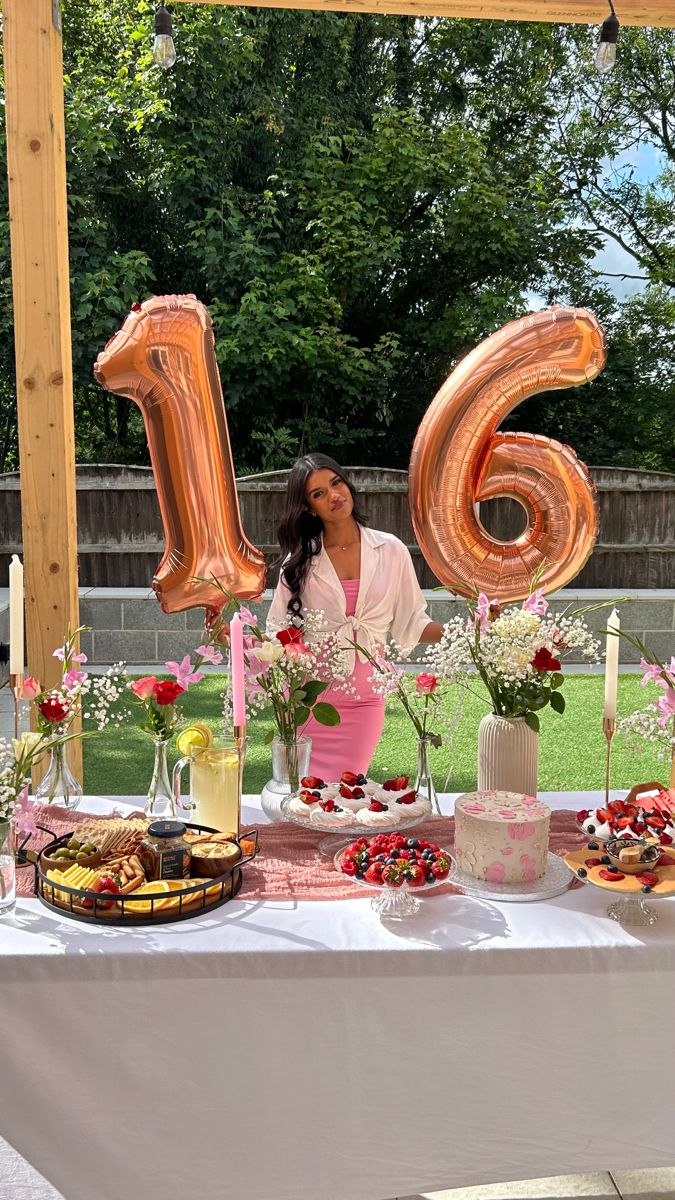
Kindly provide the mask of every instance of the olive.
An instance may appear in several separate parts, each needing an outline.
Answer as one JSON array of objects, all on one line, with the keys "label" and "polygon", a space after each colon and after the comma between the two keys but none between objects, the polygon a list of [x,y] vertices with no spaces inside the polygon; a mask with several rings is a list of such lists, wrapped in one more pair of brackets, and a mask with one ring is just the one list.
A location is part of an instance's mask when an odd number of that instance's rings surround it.
[{"label": "olive", "polygon": [[67,855],[70,860],[75,861],[77,857],[77,851],[73,849],[69,849],[71,850],[68,850],[68,855]]},{"label": "olive", "polygon": [[60,848],[55,852],[53,857],[61,859],[69,857],[69,851],[64,847]]},{"label": "olive", "polygon": [[82,844],[76,839],[71,839],[67,844],[68,850],[79,850]]},{"label": "olive", "polygon": [[96,851],[96,847],[92,842],[87,842],[83,848],[84,852],[88,855],[94,854]]},{"label": "olive", "polygon": [[80,851],[76,853],[76,861],[81,863],[86,861],[89,856],[85,851]]}]

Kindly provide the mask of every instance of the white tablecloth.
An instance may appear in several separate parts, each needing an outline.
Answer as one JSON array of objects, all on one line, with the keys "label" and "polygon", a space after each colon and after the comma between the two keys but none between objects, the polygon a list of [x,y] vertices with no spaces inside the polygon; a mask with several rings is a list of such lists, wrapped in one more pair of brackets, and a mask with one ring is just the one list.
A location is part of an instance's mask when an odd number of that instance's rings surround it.
[{"label": "white tablecloth", "polygon": [[[200,919],[149,929],[102,929],[61,919],[35,901],[19,901],[15,918],[0,922],[0,1133],[70,1200],[183,1200],[190,1194],[209,1200],[375,1200],[447,1187],[577,1172],[675,1164],[675,986],[675,905],[660,901],[658,925],[627,931],[606,917],[607,895],[588,887],[534,904],[499,904],[458,896],[429,896],[415,919],[385,928],[364,898],[339,902],[233,902]],[[554,807],[578,807],[591,793],[542,796]]]}]

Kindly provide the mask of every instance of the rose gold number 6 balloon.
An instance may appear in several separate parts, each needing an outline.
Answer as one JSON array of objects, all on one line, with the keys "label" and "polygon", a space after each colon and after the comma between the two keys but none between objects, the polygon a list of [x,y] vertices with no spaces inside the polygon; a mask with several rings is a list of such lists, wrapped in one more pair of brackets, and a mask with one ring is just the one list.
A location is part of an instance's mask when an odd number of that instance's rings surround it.
[{"label": "rose gold number 6 balloon", "polygon": [[[591,552],[597,535],[598,519],[592,479],[572,449],[554,440],[534,434],[495,432],[506,416],[525,399],[540,392],[576,386],[596,377],[606,362],[603,330],[594,316],[586,310],[559,307],[536,313],[507,324],[468,354],[448,378],[426,412],[415,439],[409,471],[409,500],[414,531],[427,563],[440,581],[460,595],[471,596],[481,590],[509,602],[527,597],[535,571],[541,572],[539,585],[548,593],[567,584],[581,569]],[[528,521],[526,530],[512,542],[502,543],[489,535],[480,522],[476,504],[499,496],[515,499],[525,508]]]},{"label": "rose gold number 6 balloon", "polygon": [[164,612],[172,612],[202,605],[218,609],[223,605],[223,594],[212,584],[195,582],[196,578],[218,578],[224,587],[242,599],[258,596],[265,584],[265,563],[262,554],[247,541],[242,529],[225,409],[215,356],[212,323],[206,308],[192,296],[165,296],[146,300],[138,312],[130,313],[123,326],[98,357],[93,374],[106,390],[129,397],[140,407],[145,425],[167,545],[152,585]]}]

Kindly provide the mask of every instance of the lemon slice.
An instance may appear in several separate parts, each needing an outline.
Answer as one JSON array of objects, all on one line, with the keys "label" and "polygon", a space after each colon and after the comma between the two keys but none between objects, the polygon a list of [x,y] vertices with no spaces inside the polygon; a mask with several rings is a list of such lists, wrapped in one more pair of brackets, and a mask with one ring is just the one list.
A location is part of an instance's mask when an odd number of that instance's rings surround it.
[{"label": "lemon slice", "polygon": [[205,723],[195,722],[180,732],[176,740],[177,749],[181,755],[187,756],[195,751],[208,748],[213,743],[213,736],[211,730]]}]

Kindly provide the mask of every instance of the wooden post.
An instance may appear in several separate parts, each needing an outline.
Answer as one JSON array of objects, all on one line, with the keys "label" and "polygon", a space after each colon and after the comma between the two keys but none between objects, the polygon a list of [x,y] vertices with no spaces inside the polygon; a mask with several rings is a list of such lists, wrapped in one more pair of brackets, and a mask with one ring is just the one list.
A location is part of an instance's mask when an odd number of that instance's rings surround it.
[{"label": "wooden post", "polygon": [[[18,417],[26,603],[28,671],[46,685],[54,685],[60,677],[60,665],[52,653],[63,642],[67,629],[79,626],[74,435],[62,53],[59,0],[4,0],[5,86]],[[81,743],[74,742],[70,756],[73,769],[81,775]]]}]

